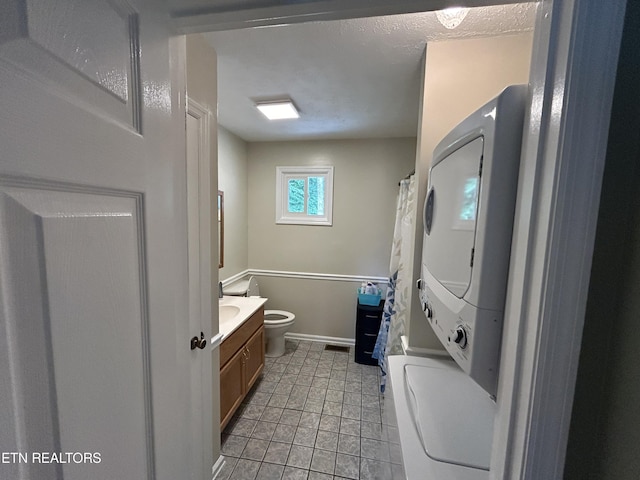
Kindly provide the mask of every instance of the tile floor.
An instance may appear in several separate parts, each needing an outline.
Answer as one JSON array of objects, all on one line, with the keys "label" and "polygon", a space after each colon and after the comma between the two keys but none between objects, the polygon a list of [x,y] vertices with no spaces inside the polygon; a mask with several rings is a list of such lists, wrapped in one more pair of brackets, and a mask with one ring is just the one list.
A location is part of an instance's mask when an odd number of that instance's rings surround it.
[{"label": "tile floor", "polygon": [[353,361],[353,347],[349,353],[325,350],[325,344],[287,340],[285,356],[277,358],[267,358],[263,374],[222,434],[222,452],[226,460],[218,479],[267,480],[293,479],[312,480],[338,479],[387,480],[403,478],[398,445],[387,441],[386,429],[383,424],[383,396],[379,394],[378,367],[361,365]]}]

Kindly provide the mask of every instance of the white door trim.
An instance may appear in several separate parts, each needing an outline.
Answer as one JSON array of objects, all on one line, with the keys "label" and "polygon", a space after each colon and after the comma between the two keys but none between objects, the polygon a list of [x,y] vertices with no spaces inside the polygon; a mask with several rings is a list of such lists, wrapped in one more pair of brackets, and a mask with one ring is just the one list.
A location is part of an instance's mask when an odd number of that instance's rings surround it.
[{"label": "white door trim", "polygon": [[208,109],[191,98],[187,97],[187,114],[192,116],[199,121],[200,154],[199,159],[199,199],[200,251],[200,296],[202,324],[205,328],[210,328],[211,310],[211,291],[210,287],[211,277],[211,212],[210,157],[210,123],[211,113]]},{"label": "white door trim", "polygon": [[[171,15],[175,28],[181,33],[185,34],[267,26],[315,21],[323,21],[374,16],[379,16],[439,10],[456,4],[448,0],[398,0],[391,2],[387,0],[315,0],[311,2],[291,3],[284,8],[280,2],[262,2],[259,8],[240,8],[221,11],[211,1],[209,8],[205,5],[195,13],[192,9],[182,10],[174,8]],[[507,4],[516,3],[523,0],[465,0],[464,7],[473,7],[493,5],[497,3]]]},{"label": "white door trim", "polygon": [[625,0],[602,2],[557,1],[547,0],[542,3],[537,20],[531,73],[532,107],[525,132],[507,304],[506,309],[494,444],[490,479],[562,479],[581,342],[605,157],[618,54],[624,18]]},{"label": "white door trim", "polygon": [[[187,190],[196,189],[198,193],[197,212],[188,212],[189,219],[195,214],[198,219],[198,237],[197,241],[198,269],[198,278],[199,302],[200,328],[206,339],[211,339],[211,214],[212,208],[211,204],[210,169],[210,120],[211,114],[209,110],[194,100],[187,97],[187,115],[191,116],[198,121],[198,137],[199,141],[198,164],[198,185],[188,185]],[[203,378],[193,378],[192,381],[200,382],[203,387],[201,393],[200,411],[193,413],[202,426],[201,439],[195,439],[195,445],[207,446],[213,444],[213,430],[207,426],[213,425],[212,398],[212,390],[207,379],[212,378],[211,363],[210,357],[203,362],[201,374]],[[213,462],[211,449],[203,448],[202,455],[203,466],[201,471],[208,472]],[[206,348],[197,355],[210,354],[212,348]],[[193,239],[189,239],[190,246]]]}]

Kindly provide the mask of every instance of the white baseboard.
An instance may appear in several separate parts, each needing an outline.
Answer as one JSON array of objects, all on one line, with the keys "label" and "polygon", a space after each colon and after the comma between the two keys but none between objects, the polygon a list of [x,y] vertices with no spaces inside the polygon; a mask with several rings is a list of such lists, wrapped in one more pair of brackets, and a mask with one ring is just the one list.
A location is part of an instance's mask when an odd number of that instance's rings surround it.
[{"label": "white baseboard", "polygon": [[430,357],[436,356],[443,357],[449,357],[449,353],[445,350],[433,349],[417,347],[412,347],[408,345],[408,339],[405,335],[401,336],[402,349],[404,354],[409,356]]},{"label": "white baseboard", "polygon": [[225,457],[221,455],[220,455],[218,459],[212,468],[212,480],[216,480],[216,479],[222,470],[225,464]]},{"label": "white baseboard", "polygon": [[349,338],[334,337],[326,336],[314,335],[295,333],[285,333],[285,338],[293,340],[309,341],[313,342],[324,343],[335,345],[348,346],[355,346],[355,339]]}]

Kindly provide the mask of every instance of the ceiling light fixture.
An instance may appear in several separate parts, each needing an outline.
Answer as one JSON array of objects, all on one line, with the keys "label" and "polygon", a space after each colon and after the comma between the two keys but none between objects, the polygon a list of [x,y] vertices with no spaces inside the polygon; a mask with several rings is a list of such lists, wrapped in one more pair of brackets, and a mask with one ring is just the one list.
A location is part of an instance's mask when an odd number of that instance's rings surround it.
[{"label": "ceiling light fixture", "polygon": [[461,22],[465,19],[466,15],[468,14],[469,8],[459,7],[453,7],[442,10],[436,11],[436,15],[438,19],[443,26],[448,29],[454,29],[459,26]]},{"label": "ceiling light fixture", "polygon": [[256,102],[256,106],[260,111],[264,115],[270,120],[291,119],[300,117],[299,113],[291,100],[287,99],[283,100],[263,102]]}]

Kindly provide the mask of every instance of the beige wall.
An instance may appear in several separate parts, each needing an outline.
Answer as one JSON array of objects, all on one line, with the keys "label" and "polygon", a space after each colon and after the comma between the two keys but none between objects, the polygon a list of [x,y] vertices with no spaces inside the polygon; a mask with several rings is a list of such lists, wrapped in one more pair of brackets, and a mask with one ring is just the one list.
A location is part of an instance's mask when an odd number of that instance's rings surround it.
[{"label": "beige wall", "polygon": [[260,294],[268,299],[267,308],[282,309],[292,312],[296,317],[295,323],[289,332],[324,337],[331,337],[351,340],[355,338],[356,300],[356,288],[360,285],[356,282],[329,280],[259,276]]},{"label": "beige wall", "polygon": [[218,128],[218,189],[224,191],[224,267],[219,270],[219,279],[223,280],[248,269],[248,193],[247,189],[248,171],[247,143],[243,140],[222,127]]},{"label": "beige wall", "polygon": [[[390,139],[253,143],[248,147],[249,169],[248,183],[249,197],[249,266],[254,269],[333,274],[387,277],[399,180],[412,170],[415,164],[415,140],[411,138]],[[348,338],[354,338],[355,312],[355,291],[359,283],[298,278],[286,280],[260,276],[261,295],[269,297],[268,308],[293,311],[297,318],[291,332]],[[311,165],[331,165],[335,166],[333,226],[275,225],[275,192],[276,166],[306,166]]]},{"label": "beige wall", "polygon": [[[416,232],[416,249],[414,257],[414,278],[419,278],[422,246],[422,208],[426,192],[427,174],[433,150],[440,140],[454,127],[471,113],[498,94],[502,89],[511,84],[528,83],[533,36],[533,32],[515,35],[434,42],[427,44],[424,66],[424,80],[422,106],[419,129],[416,171],[418,175],[418,192]],[[424,317],[417,296],[413,294],[408,337],[410,347],[442,348]]]},{"label": "beige wall", "polygon": [[434,148],[445,135],[461,121],[499,93],[508,85],[528,82],[533,36],[532,32],[526,34],[435,42],[427,44],[426,57],[424,131],[424,155],[421,160],[429,162]]},{"label": "beige wall", "polygon": [[[217,157],[217,120],[215,116],[217,111],[217,60],[216,53],[200,35],[191,35],[186,37],[187,58],[187,95],[208,109],[212,114],[210,121],[210,130],[211,180],[212,198],[216,198],[213,194],[217,189],[218,180]],[[219,403],[219,351],[214,351],[212,357],[212,395],[213,453],[213,462],[217,460],[221,452],[219,426],[220,422],[219,415],[220,408]],[[212,219],[211,226],[212,252],[211,285],[216,286],[218,281],[217,242],[217,222]],[[216,287],[212,296],[212,327],[212,333],[218,333],[218,301]]]}]

